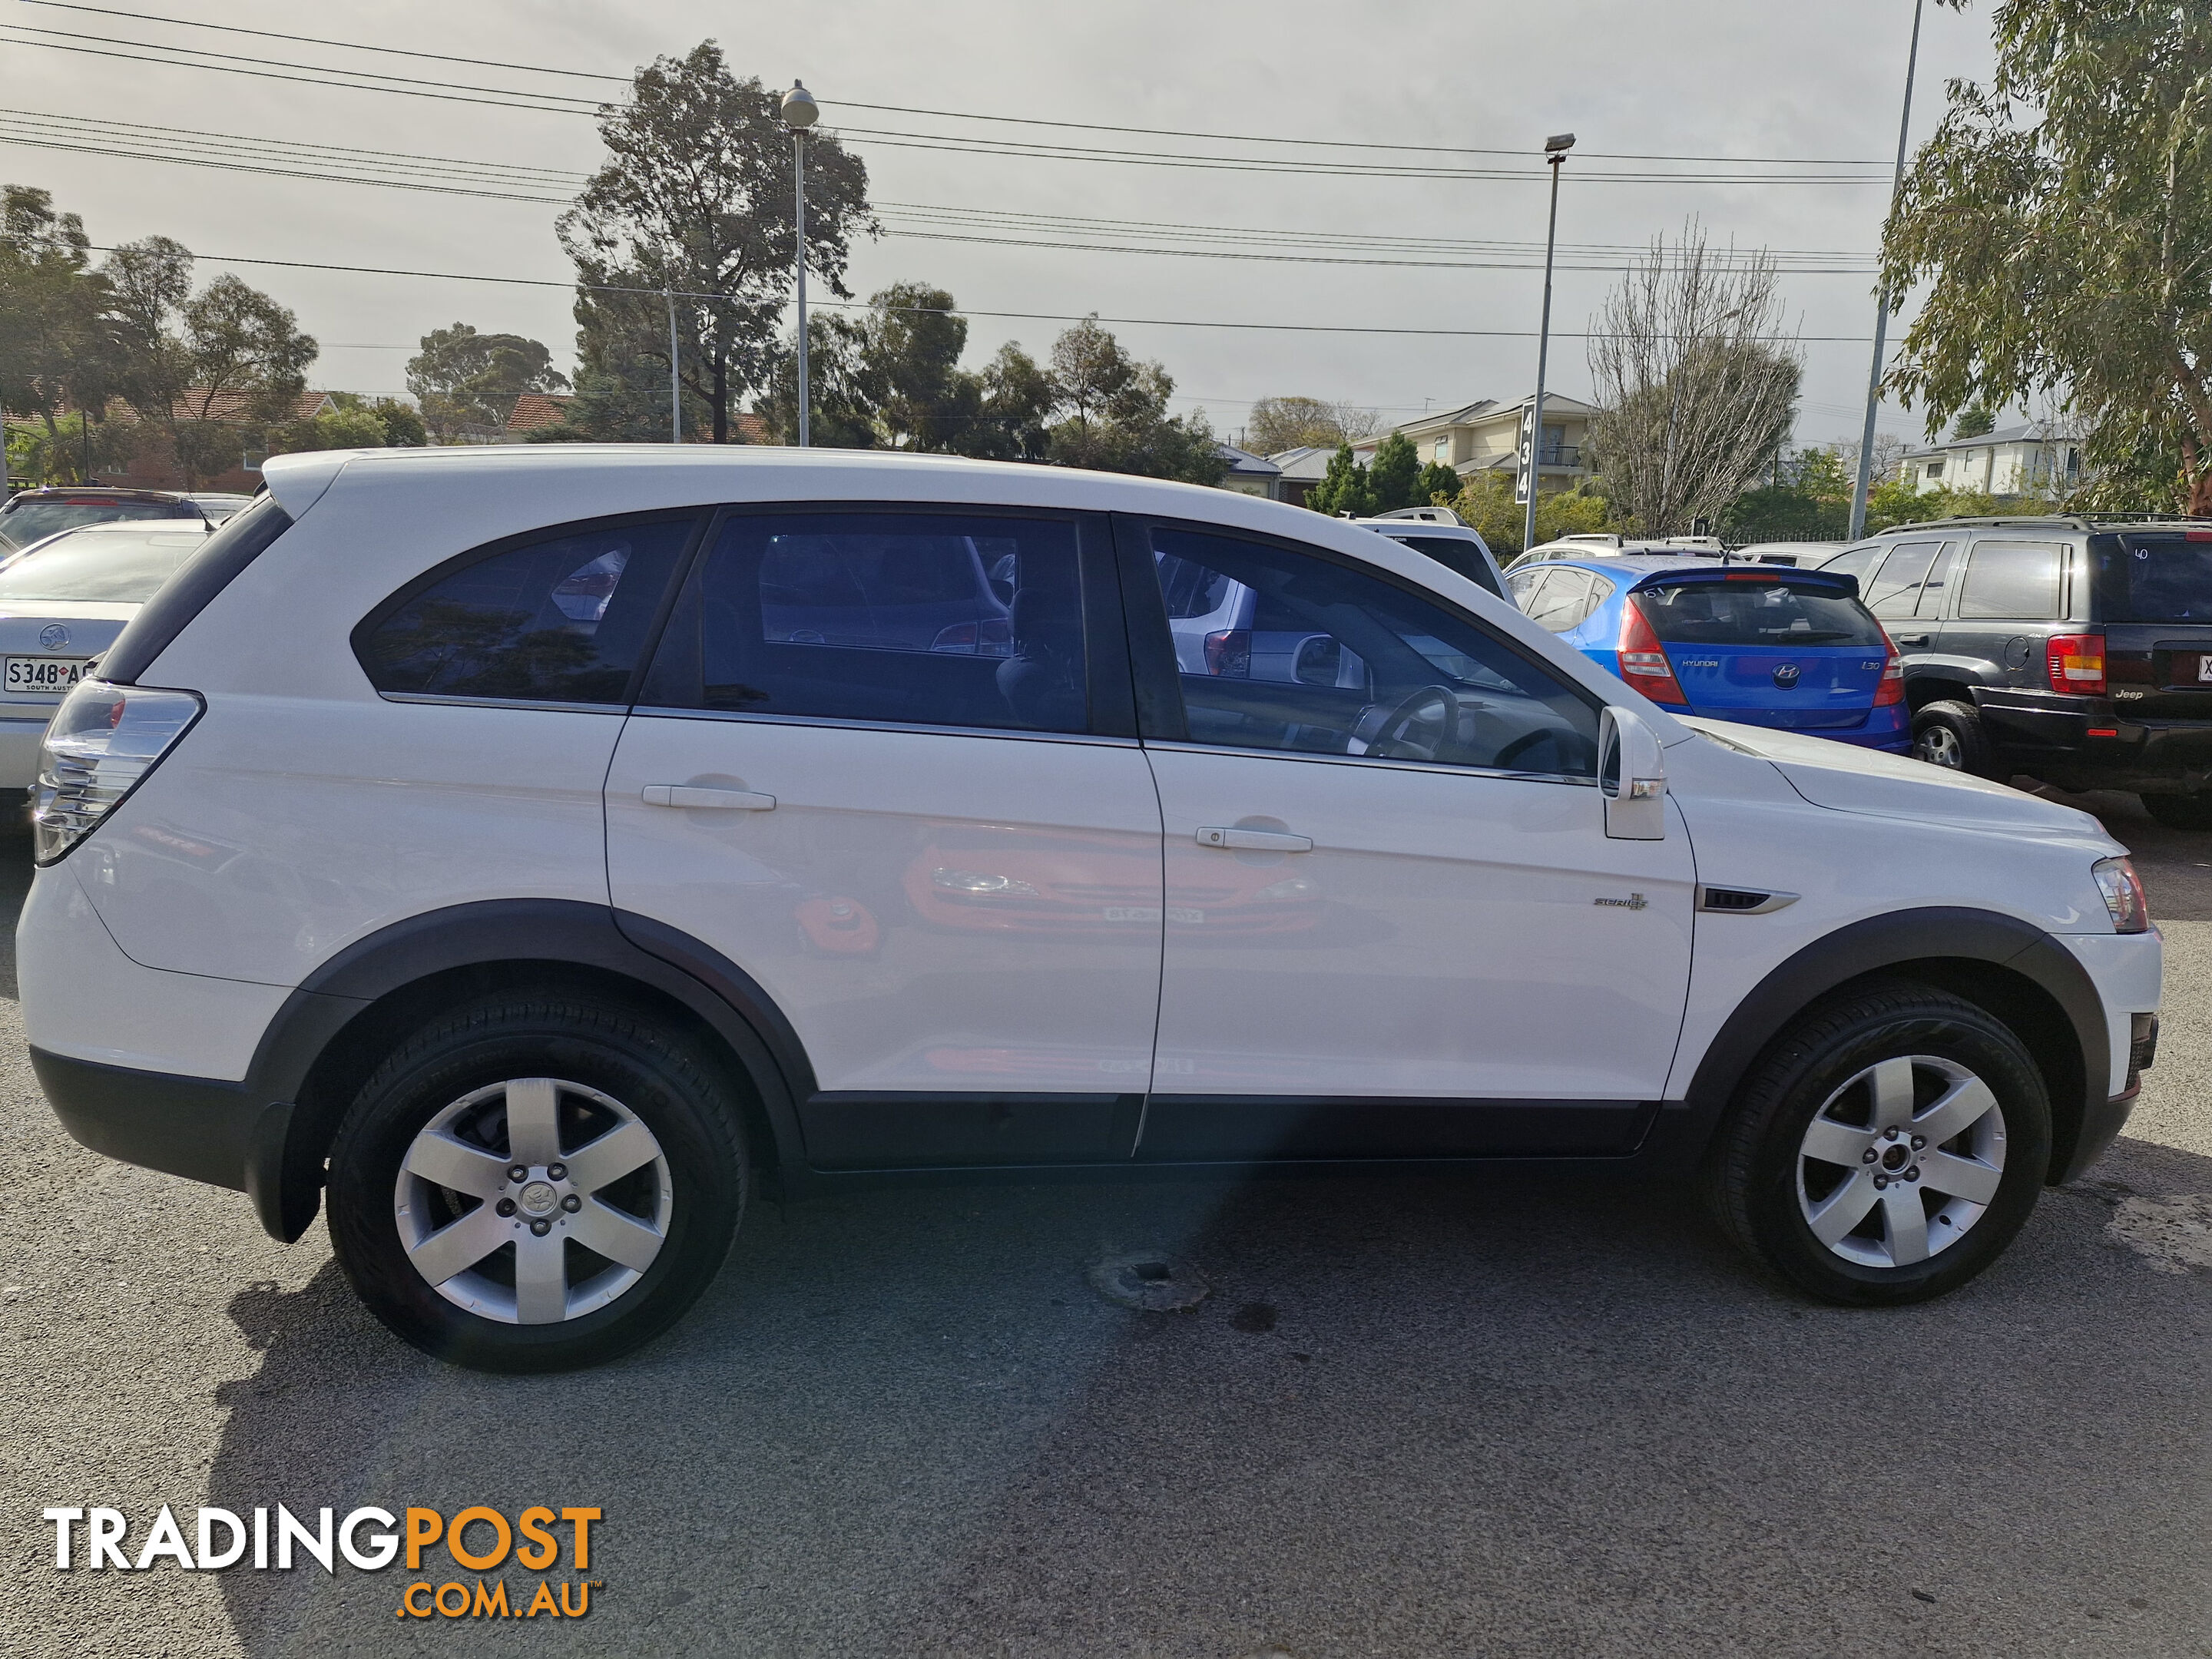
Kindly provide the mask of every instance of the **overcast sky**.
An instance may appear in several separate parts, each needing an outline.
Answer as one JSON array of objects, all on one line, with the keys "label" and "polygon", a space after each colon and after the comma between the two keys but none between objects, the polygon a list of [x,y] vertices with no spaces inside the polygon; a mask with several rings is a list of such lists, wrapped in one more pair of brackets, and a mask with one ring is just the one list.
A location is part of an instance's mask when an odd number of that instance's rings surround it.
[{"label": "overcast sky", "polygon": [[[1574,131],[1581,152],[1862,161],[1862,167],[1757,168],[1799,181],[1814,173],[1872,182],[1717,184],[1595,181],[1597,172],[1727,172],[1707,164],[1570,161],[1559,210],[1562,246],[1641,245],[1698,216],[1716,240],[1802,253],[1871,255],[1887,202],[1912,0],[1476,0],[1454,6],[1118,0],[1096,6],[872,0],[778,6],[563,0],[325,0],[313,8],[270,0],[116,0],[107,14],[0,0],[9,93],[0,138],[33,131],[21,112],[586,172],[600,155],[589,118],[329,88],[33,46],[23,28],[72,32],[71,46],[158,56],[174,46],[542,92],[603,95],[599,83],[343,51],[137,20],[117,10],[611,75],[716,37],[737,73],[780,86],[799,76],[823,102],[825,125],[1279,158],[1298,150],[952,121],[840,108],[836,100],[1213,133],[1537,151],[1547,133]],[[559,279],[569,274],[551,228],[557,208],[92,155],[9,143],[2,177],[48,186],[103,245],[162,232],[204,254]],[[878,202],[1337,234],[1541,242],[1547,198],[1540,166],[1509,157],[1314,149],[1312,157],[1528,168],[1527,177],[1489,179],[1323,177],[988,155],[893,146],[854,137]],[[899,278],[932,281],[980,311],[1533,331],[1541,270],[1423,270],[1009,247],[890,236],[855,249],[850,283],[860,295]],[[1115,333],[1173,374],[1180,408],[1201,407],[1231,436],[1255,398],[1283,392],[1356,400],[1395,420],[1484,397],[1519,398],[1534,385],[1534,338],[1332,335],[1114,324]],[[396,393],[416,337],[453,320],[533,335],[567,356],[574,331],[562,290],[215,264],[275,294],[325,345],[311,384]],[[1874,320],[1870,278],[1856,270],[1787,275],[1785,297],[1808,341],[1801,441],[1856,434]],[[1916,143],[1941,116],[1947,78],[1989,72],[1988,10],[1928,8],[1912,127]],[[1617,273],[1574,269],[1559,276],[1553,328],[1585,329]],[[976,319],[969,361],[1014,337],[1041,355],[1060,323]],[[1583,341],[1554,339],[1551,386],[1573,395],[1589,391]],[[1399,258],[1521,261],[1522,254],[1413,252]],[[1919,417],[1892,410],[1883,428],[1917,438]],[[1562,264],[1619,263],[1578,252]]]}]

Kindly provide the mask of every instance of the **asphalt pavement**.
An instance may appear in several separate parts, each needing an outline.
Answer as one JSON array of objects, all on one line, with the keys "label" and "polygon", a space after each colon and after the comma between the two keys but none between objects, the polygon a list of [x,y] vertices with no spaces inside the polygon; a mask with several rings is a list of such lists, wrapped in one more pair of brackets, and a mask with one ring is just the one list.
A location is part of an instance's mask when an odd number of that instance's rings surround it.
[{"label": "asphalt pavement", "polygon": [[[2087,1180],[2047,1195],[2009,1255],[1949,1299],[1889,1313],[1826,1309],[1763,1280],[1718,1240],[1686,1190],[1627,1188],[1607,1178],[1513,1176],[941,1188],[756,1208],[729,1269],[676,1334],[622,1364],[568,1376],[501,1379],[449,1369],[389,1339],[352,1300],[319,1226],[289,1249],[261,1235],[242,1197],[110,1163],[68,1141],[41,1102],[22,1050],[10,955],[0,961],[0,1650],[25,1656],[476,1653],[1091,1656],[2212,1654],[2207,1431],[2212,1412],[2212,836],[2162,830],[2118,796],[2086,799],[2136,853],[2170,950],[2163,1046],[2127,1138]],[[157,1507],[321,1506],[596,1505],[591,1611],[583,1621],[399,1619],[398,1571],[54,1571],[46,1504],[113,1504],[134,1516],[134,1544]],[[1085,1268],[1116,1249],[1188,1261],[1213,1288],[1194,1312],[1139,1313],[1102,1298]],[[11,915],[28,875],[27,846],[0,840],[0,887]]]}]

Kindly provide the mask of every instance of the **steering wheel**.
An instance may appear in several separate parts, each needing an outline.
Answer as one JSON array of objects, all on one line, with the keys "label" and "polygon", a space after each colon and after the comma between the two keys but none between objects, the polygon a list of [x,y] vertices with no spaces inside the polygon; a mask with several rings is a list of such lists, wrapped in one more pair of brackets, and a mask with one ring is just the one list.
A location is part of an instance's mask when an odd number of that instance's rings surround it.
[{"label": "steering wheel", "polygon": [[1595,758],[1583,753],[1591,747],[1583,734],[1568,727],[1555,727],[1528,732],[1505,744],[1489,763],[1494,769],[1512,770],[1522,756],[1546,742],[1555,744],[1561,752],[1562,760],[1569,769],[1577,769],[1583,761]]},{"label": "steering wheel", "polygon": [[1455,693],[1440,684],[1422,685],[1392,706],[1371,704],[1361,713],[1346,743],[1346,754],[1433,762],[1452,732],[1459,707]]}]

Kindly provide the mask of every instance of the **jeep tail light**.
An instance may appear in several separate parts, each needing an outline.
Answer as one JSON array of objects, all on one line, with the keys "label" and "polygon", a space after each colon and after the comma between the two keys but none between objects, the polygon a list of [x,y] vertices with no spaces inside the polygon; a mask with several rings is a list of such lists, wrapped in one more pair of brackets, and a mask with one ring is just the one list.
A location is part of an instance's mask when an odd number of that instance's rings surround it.
[{"label": "jeep tail light", "polygon": [[2054,691],[2101,696],[2106,692],[2106,641],[2101,634],[2058,635],[2049,639],[2046,648],[2049,684]]},{"label": "jeep tail light", "polygon": [[1242,629],[1213,631],[1205,636],[1203,645],[1206,672],[1212,677],[1249,678],[1250,667],[1250,635],[1249,631]]},{"label": "jeep tail light", "polygon": [[155,767],[198,717],[204,705],[195,692],[121,686],[87,678],[70,692],[52,717],[42,741],[39,776],[31,791],[36,860],[40,865],[52,864],[94,829]]},{"label": "jeep tail light", "polygon": [[1632,688],[1656,702],[1684,706],[1688,703],[1658,638],[1634,599],[1623,605],[1621,629],[1618,646],[1620,678]]},{"label": "jeep tail light", "polygon": [[1885,629],[1882,632],[1887,656],[1872,705],[1877,708],[1895,705],[1904,701],[1905,689],[1902,660],[1895,645],[1889,638]]},{"label": "jeep tail light", "polygon": [[2106,904],[2116,933],[2137,934],[2151,931],[2146,894],[2129,858],[2118,857],[2098,860],[2093,867],[2093,875]]},{"label": "jeep tail light", "polygon": [[1003,657],[1012,654],[1012,642],[1011,623],[1006,617],[987,617],[980,620],[952,624],[939,631],[929,647],[933,653]]}]

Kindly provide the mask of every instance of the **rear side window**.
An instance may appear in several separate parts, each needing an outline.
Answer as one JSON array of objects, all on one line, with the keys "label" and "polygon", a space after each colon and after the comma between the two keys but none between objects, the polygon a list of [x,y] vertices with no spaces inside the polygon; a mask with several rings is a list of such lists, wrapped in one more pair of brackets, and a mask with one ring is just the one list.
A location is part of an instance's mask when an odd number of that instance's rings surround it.
[{"label": "rear side window", "polygon": [[2022,620],[2055,620],[2060,617],[2061,547],[2058,544],[1982,541],[1973,545],[1966,567],[1957,613],[1960,618]]},{"label": "rear side window", "polygon": [[1662,643],[1777,648],[1815,645],[1881,647],[1885,640],[1880,625],[1860,602],[1828,589],[1777,582],[1706,581],[1639,589],[1633,599]]},{"label": "rear side window", "polygon": [[2127,545],[2099,546],[2097,560],[2101,613],[2105,621],[2212,622],[2212,541],[2191,541],[2182,537],[2130,538]]},{"label": "rear side window", "polygon": [[1905,617],[1912,614],[1918,591],[1942,544],[1936,541],[1899,544],[1890,553],[1870,579],[1862,576],[1862,595],[1869,610],[1878,617]]},{"label": "rear side window", "polygon": [[681,598],[643,696],[651,706],[887,723],[1077,732],[1086,728],[1085,664],[1076,530],[1070,521],[920,512],[740,515],[729,520]]},{"label": "rear side window", "polygon": [[623,703],[677,563],[698,520],[690,514],[681,518],[555,532],[474,558],[383,611],[356,639],[356,653],[377,690],[390,694],[609,705]]}]

